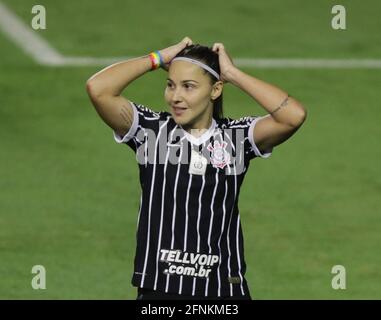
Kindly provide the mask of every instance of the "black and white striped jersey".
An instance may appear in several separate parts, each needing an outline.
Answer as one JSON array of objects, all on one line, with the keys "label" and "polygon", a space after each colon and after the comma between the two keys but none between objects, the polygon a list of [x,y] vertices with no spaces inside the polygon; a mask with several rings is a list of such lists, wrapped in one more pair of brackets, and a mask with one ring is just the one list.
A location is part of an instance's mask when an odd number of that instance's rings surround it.
[{"label": "black and white striped jersey", "polygon": [[253,139],[253,129],[259,117],[245,117],[235,120],[229,118],[213,119],[210,128],[197,138],[175,123],[169,112],[155,112],[145,106],[131,103],[134,113],[133,123],[129,131],[123,138],[114,133],[115,142],[126,144],[135,151],[140,172],[141,198],[139,209],[136,252],[132,282],[134,286],[177,294],[215,297],[244,295],[249,292],[245,277],[246,266],[244,256],[244,246],[238,206],[239,191],[251,159],[258,157],[268,158],[272,151],[263,154],[258,150]]}]

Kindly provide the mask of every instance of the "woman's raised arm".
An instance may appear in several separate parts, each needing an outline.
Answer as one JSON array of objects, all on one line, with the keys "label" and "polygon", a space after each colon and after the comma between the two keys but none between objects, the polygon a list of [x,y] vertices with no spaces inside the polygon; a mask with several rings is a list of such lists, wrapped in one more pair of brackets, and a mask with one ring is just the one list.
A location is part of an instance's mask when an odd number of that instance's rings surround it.
[{"label": "woman's raised arm", "polygon": [[[128,100],[121,95],[122,91],[133,81],[152,69],[152,63],[149,55],[132,59],[114,64],[100,71],[87,80],[86,86],[88,94],[96,110],[105,123],[111,127],[115,132],[121,136],[125,135],[131,126],[133,121],[133,110]],[[192,44],[192,40],[186,36],[182,41],[177,44],[160,51],[164,65],[161,67],[165,68],[175,55],[188,45]]]},{"label": "woman's raised arm", "polygon": [[219,55],[222,80],[233,84],[248,94],[258,102],[269,114],[263,117],[256,123],[253,134],[255,143],[260,151],[264,151],[269,150],[283,142],[293,135],[306,119],[307,112],[301,103],[294,98],[289,96],[286,92],[275,86],[265,82],[247,74],[235,67],[231,59],[225,50],[224,46],[220,43],[216,43],[213,48]]},{"label": "woman's raised arm", "polygon": [[134,80],[150,70],[151,70],[151,62],[148,56],[146,56],[117,63],[105,68],[94,75],[88,80],[86,85],[88,94],[97,112],[104,122],[112,128],[118,135],[123,136],[127,133],[133,122],[133,110],[128,100],[121,95],[122,91]]}]

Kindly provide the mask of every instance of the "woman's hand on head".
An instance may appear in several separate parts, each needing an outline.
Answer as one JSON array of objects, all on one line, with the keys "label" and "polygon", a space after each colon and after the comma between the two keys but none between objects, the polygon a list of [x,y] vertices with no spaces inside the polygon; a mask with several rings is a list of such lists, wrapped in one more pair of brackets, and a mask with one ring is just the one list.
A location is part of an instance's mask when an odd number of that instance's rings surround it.
[{"label": "woman's hand on head", "polygon": [[168,71],[170,61],[181,51],[188,46],[192,45],[194,43],[193,42],[189,37],[185,37],[178,43],[167,48],[160,50],[160,53],[162,57],[164,62],[164,66],[162,66],[162,68]]},{"label": "woman's hand on head", "polygon": [[221,80],[221,81],[226,82],[230,82],[229,77],[230,71],[234,68],[236,68],[231,58],[228,53],[227,53],[223,44],[221,43],[215,43],[211,49],[219,55],[220,72]]}]

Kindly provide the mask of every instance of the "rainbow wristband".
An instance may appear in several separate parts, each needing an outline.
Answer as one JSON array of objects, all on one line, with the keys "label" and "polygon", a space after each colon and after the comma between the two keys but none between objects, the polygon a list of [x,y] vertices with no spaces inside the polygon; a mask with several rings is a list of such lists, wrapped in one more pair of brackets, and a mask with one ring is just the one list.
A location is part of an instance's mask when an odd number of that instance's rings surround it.
[{"label": "rainbow wristband", "polygon": [[151,61],[151,70],[155,70],[163,66],[164,64],[163,58],[162,57],[159,51],[156,51],[149,54],[149,57]]}]

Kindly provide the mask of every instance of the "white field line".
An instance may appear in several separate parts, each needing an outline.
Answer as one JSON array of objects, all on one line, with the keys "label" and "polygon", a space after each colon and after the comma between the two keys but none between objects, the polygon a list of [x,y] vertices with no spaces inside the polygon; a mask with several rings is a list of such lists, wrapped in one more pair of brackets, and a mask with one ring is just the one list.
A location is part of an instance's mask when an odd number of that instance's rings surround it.
[{"label": "white field line", "polygon": [[[127,56],[123,57],[110,57],[106,58],[96,57],[86,57],[64,56],[55,49],[35,31],[31,27],[26,24],[9,9],[5,5],[0,2],[0,30],[37,63],[46,66],[103,66],[131,58]],[[239,67],[272,68],[292,68],[341,69],[360,68],[381,69],[381,59],[306,59],[298,58],[294,59],[282,58],[277,59],[243,58],[238,58],[233,61]]]},{"label": "white field line", "polygon": [[[280,59],[238,58],[234,60],[234,64],[238,67],[272,68],[297,68],[301,69],[305,68],[326,69],[345,69],[358,68],[381,69],[381,59],[286,59],[284,58]],[[63,61],[56,65],[69,66],[100,66],[109,65],[116,62],[128,59],[133,57],[124,56],[126,57],[94,58],[96,57],[64,57]]]}]

